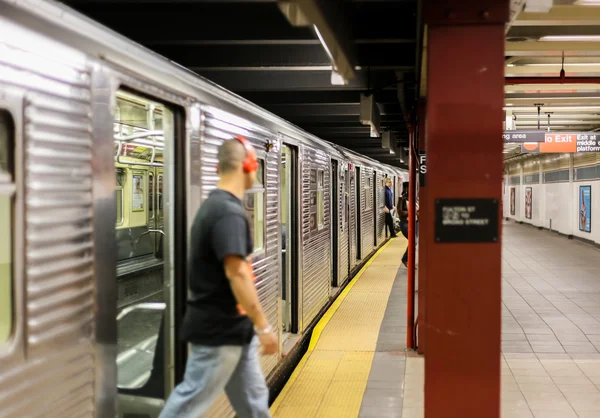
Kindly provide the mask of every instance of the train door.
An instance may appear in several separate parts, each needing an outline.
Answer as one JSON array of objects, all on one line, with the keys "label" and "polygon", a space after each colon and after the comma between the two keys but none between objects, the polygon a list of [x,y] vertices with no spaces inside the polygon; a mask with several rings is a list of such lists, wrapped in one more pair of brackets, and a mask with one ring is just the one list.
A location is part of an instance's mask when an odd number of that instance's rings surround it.
[{"label": "train door", "polygon": [[372,184],[373,186],[371,191],[372,195],[372,199],[373,205],[372,203],[373,221],[373,246],[376,247],[378,242],[377,237],[378,237],[377,233],[378,227],[377,222],[379,206],[377,196],[381,191],[378,186],[377,181],[377,172],[374,170]]},{"label": "train door", "polygon": [[338,160],[331,160],[331,215],[332,259],[332,283],[332,287],[337,287],[339,280],[338,274],[339,268],[339,237],[340,225],[342,221],[340,218],[339,202],[340,202]]},{"label": "train door", "polygon": [[298,176],[298,148],[283,143],[281,154],[280,212],[281,220],[282,248],[282,263],[281,267],[282,277],[282,329],[284,333],[298,333],[298,327],[298,255],[299,213],[298,203],[299,199]]},{"label": "train door", "polygon": [[350,178],[348,169],[346,168],[344,171],[344,183],[343,204],[345,209],[344,214],[346,232],[347,254],[344,256],[347,261],[347,269],[346,274],[349,279],[352,266],[351,255],[351,243],[352,237],[351,233],[350,220]]},{"label": "train door", "polygon": [[362,245],[361,241],[362,231],[362,208],[361,204],[362,200],[362,185],[361,172],[360,167],[356,167],[355,185],[356,191],[356,259],[359,260],[362,258]]},{"label": "train door", "polygon": [[114,122],[115,142],[115,168],[117,172],[115,195],[117,210],[116,236],[118,249],[117,276],[117,343],[117,385],[119,394],[118,417],[136,416],[150,418],[157,417],[175,381],[176,347],[175,317],[178,313],[173,302],[185,294],[185,256],[176,259],[174,254],[185,254],[186,227],[184,193],[174,193],[175,188],[181,186],[185,171],[180,150],[175,149],[176,126],[177,112],[166,105],[129,92],[118,91]]}]

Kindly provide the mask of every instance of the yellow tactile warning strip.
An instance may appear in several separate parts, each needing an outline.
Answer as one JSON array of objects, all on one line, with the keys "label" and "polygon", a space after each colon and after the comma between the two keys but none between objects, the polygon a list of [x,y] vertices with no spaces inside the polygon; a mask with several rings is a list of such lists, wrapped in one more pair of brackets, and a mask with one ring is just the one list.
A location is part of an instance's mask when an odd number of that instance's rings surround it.
[{"label": "yellow tactile warning strip", "polygon": [[275,418],[306,418],[310,417],[337,418],[349,418],[358,417],[364,392],[366,387],[376,347],[379,331],[387,305],[388,298],[407,243],[403,236],[390,241],[375,254],[340,295],[315,327],[308,350],[292,374],[288,382],[272,406],[271,411]]}]

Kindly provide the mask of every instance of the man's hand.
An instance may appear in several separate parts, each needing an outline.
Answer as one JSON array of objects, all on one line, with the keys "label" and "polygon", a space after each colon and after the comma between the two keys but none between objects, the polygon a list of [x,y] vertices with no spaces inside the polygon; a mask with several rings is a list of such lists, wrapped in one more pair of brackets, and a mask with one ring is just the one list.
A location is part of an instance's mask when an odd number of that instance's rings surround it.
[{"label": "man's hand", "polygon": [[390,213],[389,209],[386,207],[384,207],[384,212],[386,213]]},{"label": "man's hand", "polygon": [[264,334],[258,336],[261,347],[261,355],[267,355],[276,354],[278,347],[278,341],[277,337],[273,331],[268,333]]}]

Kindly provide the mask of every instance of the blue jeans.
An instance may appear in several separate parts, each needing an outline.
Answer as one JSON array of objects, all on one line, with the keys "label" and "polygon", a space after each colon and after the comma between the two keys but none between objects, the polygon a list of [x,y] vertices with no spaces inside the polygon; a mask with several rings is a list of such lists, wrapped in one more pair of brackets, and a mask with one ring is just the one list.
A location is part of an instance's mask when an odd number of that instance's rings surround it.
[{"label": "blue jeans", "polygon": [[240,346],[223,346],[213,347],[197,345],[192,345],[190,354],[188,358],[184,379],[172,392],[159,418],[198,418],[207,412],[224,390],[238,417],[243,418],[271,418],[268,405],[269,393],[260,365],[258,355],[258,339],[255,335],[250,345]]}]

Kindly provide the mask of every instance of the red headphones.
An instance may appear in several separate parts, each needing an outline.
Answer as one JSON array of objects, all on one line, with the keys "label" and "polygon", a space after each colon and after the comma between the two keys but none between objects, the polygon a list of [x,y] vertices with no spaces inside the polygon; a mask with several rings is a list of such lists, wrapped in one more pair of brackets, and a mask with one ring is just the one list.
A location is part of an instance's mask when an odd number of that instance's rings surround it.
[{"label": "red headphones", "polygon": [[241,136],[238,136],[233,139],[238,140],[244,147],[246,151],[246,157],[243,162],[243,168],[244,172],[248,173],[257,171],[259,166],[255,150],[251,143],[248,140]]}]

